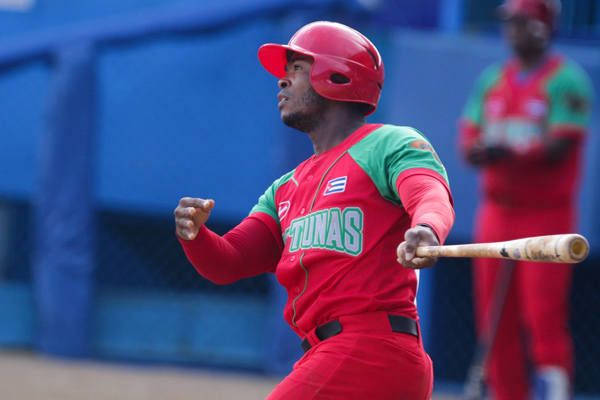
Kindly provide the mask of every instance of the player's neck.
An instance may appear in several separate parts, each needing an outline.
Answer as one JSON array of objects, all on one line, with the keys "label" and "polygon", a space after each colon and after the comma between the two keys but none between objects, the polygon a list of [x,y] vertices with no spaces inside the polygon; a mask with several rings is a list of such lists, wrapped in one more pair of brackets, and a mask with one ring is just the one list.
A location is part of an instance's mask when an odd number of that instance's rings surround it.
[{"label": "player's neck", "polygon": [[314,152],[316,156],[335,147],[341,143],[358,129],[366,124],[365,116],[356,106],[354,103],[331,101],[328,108],[324,110],[322,122],[316,126],[314,130],[308,133],[309,136],[313,143]]},{"label": "player's neck", "polygon": [[521,66],[521,71],[526,72],[530,71],[538,67],[546,57],[546,51],[542,51],[536,52],[531,52],[524,54],[519,55],[519,58]]},{"label": "player's neck", "polygon": [[308,133],[309,136],[313,143],[314,152],[316,156],[335,147],[341,143],[353,133],[361,127],[366,124],[365,118],[351,120],[351,119],[342,120],[342,119],[330,120],[313,131]]}]

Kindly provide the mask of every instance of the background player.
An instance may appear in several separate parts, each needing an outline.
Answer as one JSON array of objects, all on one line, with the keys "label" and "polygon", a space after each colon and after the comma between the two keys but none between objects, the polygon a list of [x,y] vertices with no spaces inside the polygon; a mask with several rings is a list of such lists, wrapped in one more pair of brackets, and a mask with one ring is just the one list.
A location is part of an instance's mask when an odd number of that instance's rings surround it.
[{"label": "background player", "polygon": [[[295,364],[294,369],[273,391],[268,399],[430,399],[433,380],[431,361],[422,346],[415,300],[419,276],[417,269],[432,266],[437,259],[414,257],[414,247],[420,244],[437,244],[444,241],[454,221],[451,197],[445,170],[426,138],[413,128],[366,123],[365,117],[375,110],[383,87],[384,67],[379,52],[365,36],[344,25],[328,22],[316,22],[301,28],[286,45],[268,44],[259,48],[259,59],[263,66],[279,79],[279,107],[284,124],[308,134],[313,144],[315,154],[292,171],[275,181],[240,225],[221,237],[204,227],[215,201],[195,198],[183,198],[175,211],[177,234],[190,261],[202,275],[216,283],[224,284],[265,272],[274,272],[289,294],[283,317],[301,338],[305,355]],[[395,249],[403,240],[399,261]]]},{"label": "background player", "polygon": [[[460,143],[466,162],[481,168],[482,197],[476,219],[475,242],[494,242],[532,236],[576,232],[577,202],[583,147],[590,116],[591,84],[582,69],[571,60],[548,50],[560,9],[560,3],[549,0],[509,0],[498,10],[505,21],[505,35],[514,52],[514,57],[502,64],[493,65],[484,71],[477,81],[466,106],[461,120]],[[574,368],[574,352],[568,325],[569,292],[573,269],[572,265],[537,265],[519,262],[514,271],[498,329],[487,367],[489,384],[495,399],[520,400],[529,398],[530,384],[528,361],[534,364],[535,399],[566,399],[571,397]],[[478,335],[484,335],[489,315],[491,299],[503,267],[498,259],[474,259],[474,294]]]}]

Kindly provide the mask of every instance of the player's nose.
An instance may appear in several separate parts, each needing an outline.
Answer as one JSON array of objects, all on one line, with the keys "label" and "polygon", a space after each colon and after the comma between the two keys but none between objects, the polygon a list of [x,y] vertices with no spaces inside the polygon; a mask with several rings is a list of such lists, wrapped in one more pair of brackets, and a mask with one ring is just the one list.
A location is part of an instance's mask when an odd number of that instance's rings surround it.
[{"label": "player's nose", "polygon": [[290,81],[284,77],[285,78],[281,78],[278,82],[278,85],[280,89],[284,89],[290,86]]}]

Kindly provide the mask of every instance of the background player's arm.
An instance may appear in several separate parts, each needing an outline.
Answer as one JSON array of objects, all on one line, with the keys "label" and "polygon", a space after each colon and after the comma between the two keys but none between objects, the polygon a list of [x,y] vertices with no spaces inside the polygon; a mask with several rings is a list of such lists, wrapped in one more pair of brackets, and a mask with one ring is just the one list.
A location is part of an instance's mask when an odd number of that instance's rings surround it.
[{"label": "background player's arm", "polygon": [[474,166],[480,166],[501,160],[511,155],[510,151],[505,147],[501,145],[492,145],[483,143],[481,136],[481,128],[484,121],[484,106],[486,95],[494,82],[496,82],[502,70],[500,64],[494,64],[484,70],[477,79],[469,95],[459,122],[459,142],[460,150],[466,162]]},{"label": "background player's arm", "polygon": [[460,139],[460,149],[466,162],[474,166],[480,166],[498,161],[510,157],[511,153],[509,149],[500,145],[484,145],[481,139],[481,127],[472,121],[464,119],[461,123],[459,131]]},{"label": "background player's arm", "polygon": [[568,156],[574,147],[581,145],[586,135],[591,117],[591,106],[593,94],[589,80],[583,71],[571,69],[572,75],[563,75],[561,79],[557,79],[549,89],[552,94],[553,101],[548,121],[548,131],[539,145],[531,149],[529,156],[532,160],[541,160],[549,162],[558,162]]},{"label": "background player's arm", "polygon": [[522,155],[518,154],[514,154],[513,157],[516,162],[521,162],[525,164],[530,163],[536,164],[540,162],[554,163],[560,161],[566,157],[573,147],[577,145],[577,139],[570,137],[556,137],[548,136],[537,145],[532,146],[527,153]]},{"label": "background player's arm", "polygon": [[461,144],[461,149],[465,160],[471,165],[476,166],[480,166],[508,159],[518,163],[528,163],[537,164],[541,162],[547,162],[549,163],[558,162],[566,157],[574,146],[576,146],[578,138],[569,135],[557,136],[550,134],[545,135],[540,142],[530,147],[527,152],[522,153],[516,152],[507,147],[500,145],[484,145],[479,138],[480,127],[468,122],[463,122],[460,133],[462,139]]}]

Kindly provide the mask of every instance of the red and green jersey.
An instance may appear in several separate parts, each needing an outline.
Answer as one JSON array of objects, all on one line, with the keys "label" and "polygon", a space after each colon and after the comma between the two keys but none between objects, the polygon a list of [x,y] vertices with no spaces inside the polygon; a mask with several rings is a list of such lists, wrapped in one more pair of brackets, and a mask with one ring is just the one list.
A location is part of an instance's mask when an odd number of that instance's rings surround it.
[{"label": "red and green jersey", "polygon": [[401,267],[396,258],[396,248],[404,239],[404,232],[411,227],[411,220],[403,206],[398,193],[398,184],[404,177],[416,172],[437,177],[448,189],[446,171],[425,137],[413,128],[386,125],[365,125],[339,145],[300,164],[296,169],[277,180],[265,193],[250,213],[267,213],[277,222],[284,244],[282,255],[276,269],[277,280],[287,289],[288,299],[284,312],[285,319],[299,335],[303,336],[312,328],[339,316],[374,311],[385,311],[417,318],[415,300],[418,282],[418,272]]},{"label": "red and green jersey", "polygon": [[[578,185],[581,153],[581,144],[590,120],[592,87],[588,77],[578,65],[558,55],[554,54],[547,57],[542,64],[527,76],[520,76],[521,67],[518,59],[511,59],[507,63],[494,65],[485,70],[477,81],[463,113],[462,145],[466,147],[476,142],[485,145],[501,145],[509,148],[515,156],[511,162],[500,162],[487,165],[483,171],[483,189],[489,196],[512,200],[516,204],[544,202],[567,202],[572,200]],[[548,164],[545,157],[533,156],[542,145],[545,136],[574,138],[577,143],[572,152],[560,163]]]}]

